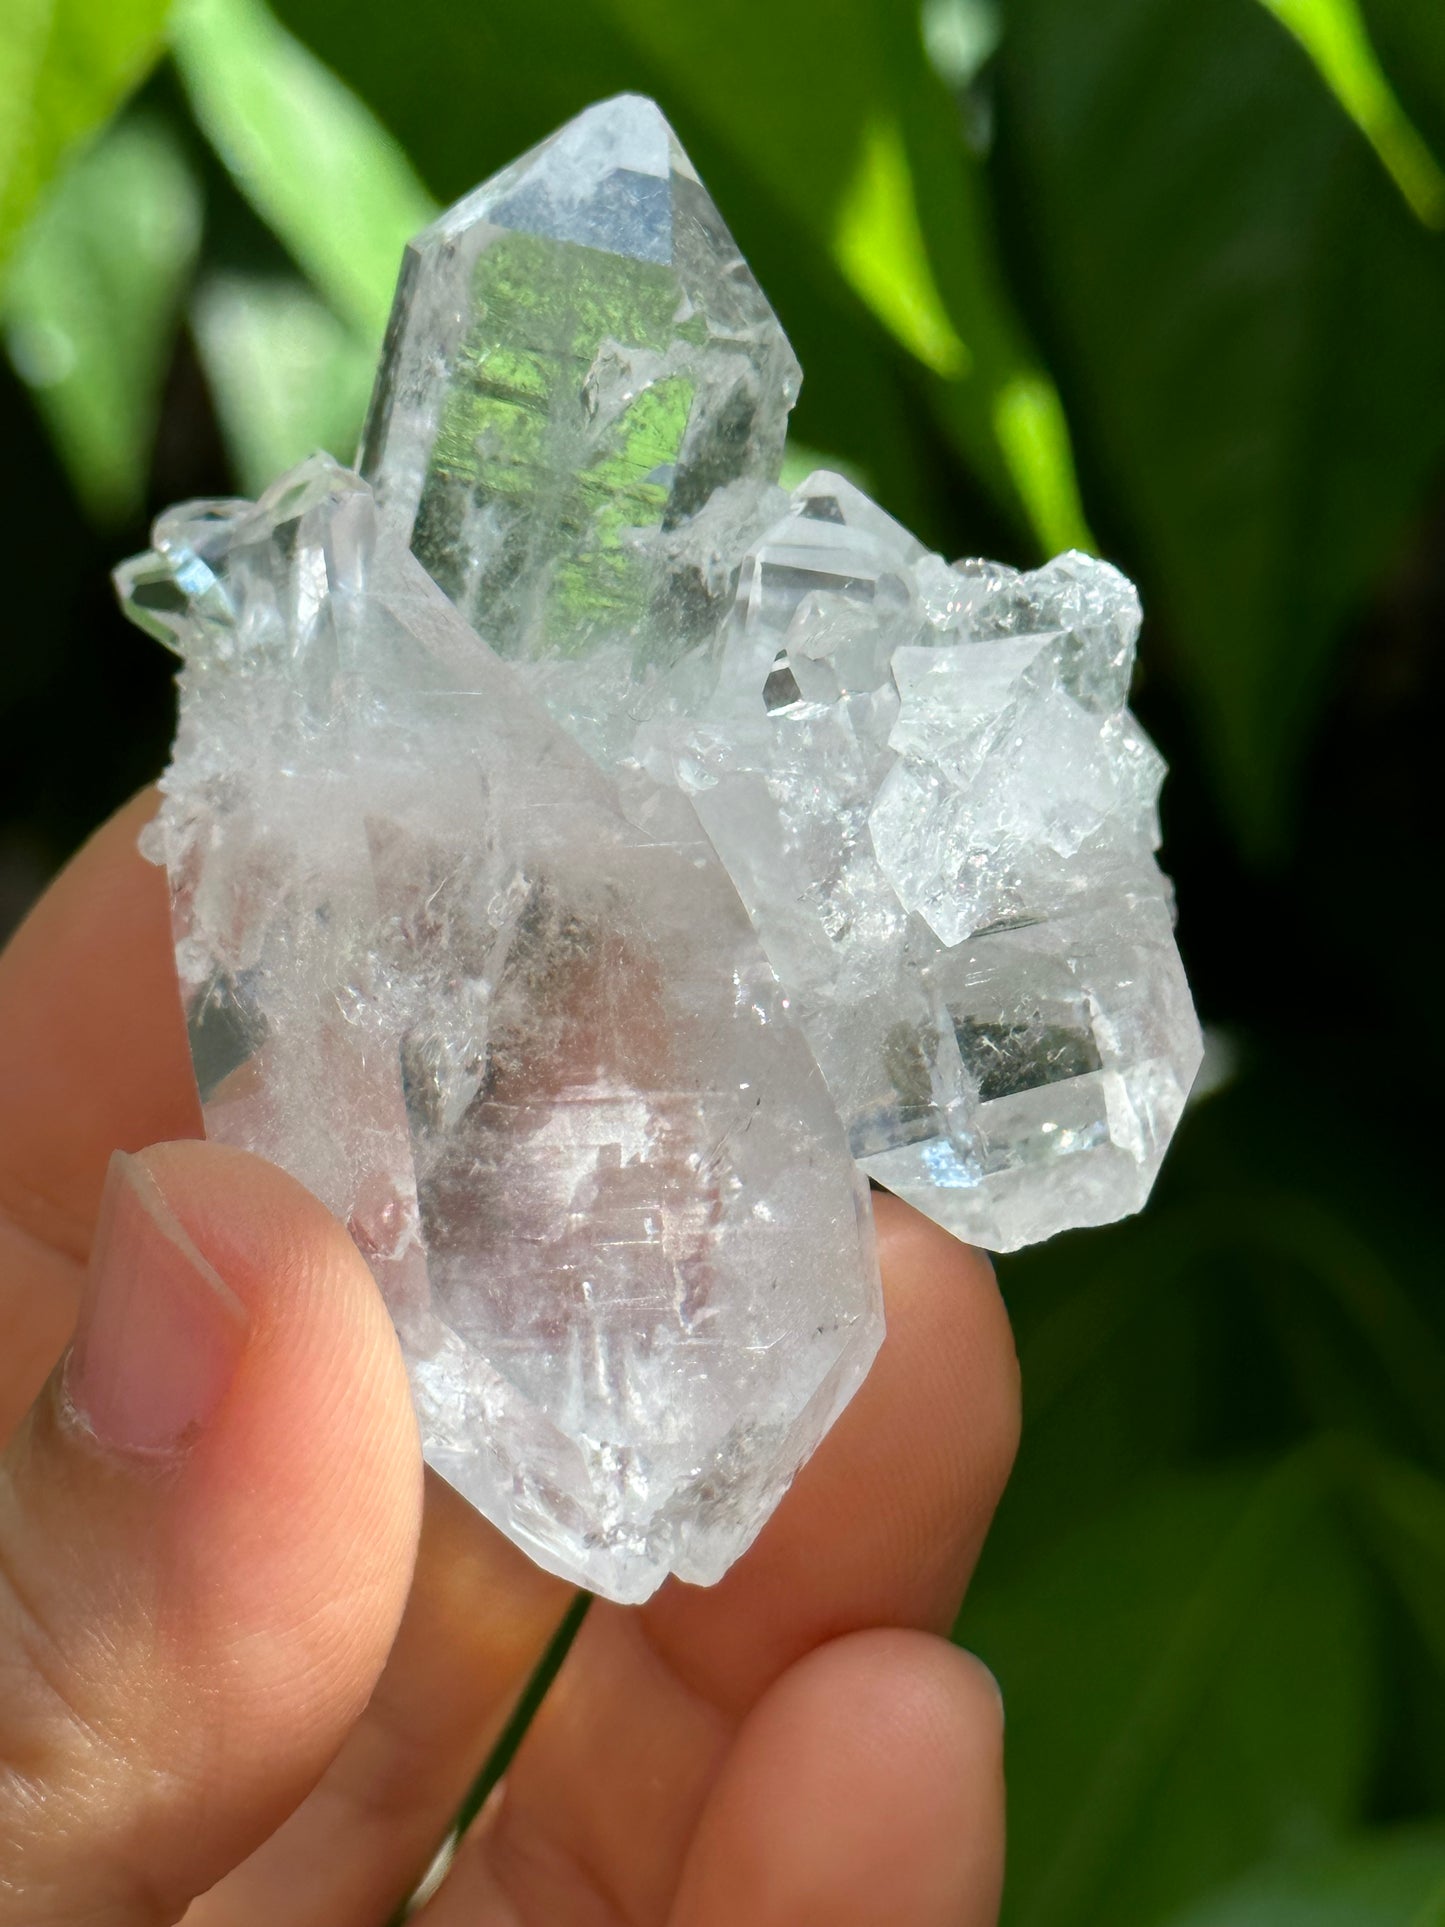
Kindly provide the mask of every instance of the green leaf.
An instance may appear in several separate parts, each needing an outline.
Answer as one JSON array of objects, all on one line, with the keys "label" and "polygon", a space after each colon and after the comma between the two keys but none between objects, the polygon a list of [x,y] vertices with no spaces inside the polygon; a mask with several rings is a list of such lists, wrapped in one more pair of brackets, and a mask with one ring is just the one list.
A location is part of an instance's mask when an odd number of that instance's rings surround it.
[{"label": "green leaf", "polygon": [[956,333],[934,279],[914,197],[910,165],[900,125],[891,118],[877,118],[865,128],[853,178],[835,213],[833,251],[846,277],[898,340],[926,367],[946,379],[961,379],[971,372],[974,357]]},{"label": "green leaf", "polygon": [[381,340],[405,243],[432,218],[436,208],[399,146],[357,97],[283,29],[259,0],[185,0],[174,20],[171,44],[198,120],[240,188],[338,313],[375,345]]},{"label": "green leaf", "polygon": [[[1072,547],[1095,548],[1081,503],[1066,413],[1053,379],[1033,347],[1012,301],[996,245],[992,196],[981,162],[964,138],[964,121],[924,42],[926,23],[884,0],[872,0],[917,194],[920,224],[945,304],[972,359],[958,380],[934,385],[933,400],[946,429],[986,483],[1001,467],[1005,488],[1021,503],[1040,550],[1046,553]],[[975,32],[989,32],[987,16],[975,22]]]},{"label": "green leaf", "polygon": [[1445,1483],[1400,1459],[1362,1452],[1340,1457],[1344,1485],[1360,1504],[1363,1528],[1375,1546],[1382,1570],[1393,1582],[1441,1676],[1445,1681]]},{"label": "green leaf", "polygon": [[0,14],[0,265],[43,190],[71,148],[101,126],[146,73],[159,53],[169,0],[7,0]]},{"label": "green leaf", "polygon": [[1306,1454],[1284,1462],[1264,1476],[1180,1476],[1132,1500],[1112,1515],[1053,1546],[1029,1568],[990,1585],[986,1566],[961,1620],[960,1635],[1000,1677],[1008,1708],[1011,1799],[1011,1872],[1005,1918],[1011,1927],[1104,1927],[1153,1922],[1272,1852],[1323,1841],[1357,1814],[1375,1714],[1369,1623],[1350,1549],[1324,1502],[1314,1460]]},{"label": "green leaf", "polygon": [[277,17],[384,119],[425,179],[450,202],[593,100],[626,90],[655,91],[655,78],[640,67],[633,49],[594,0],[556,0],[539,7],[458,7],[453,0],[412,0],[404,9],[387,0],[273,0]]},{"label": "green leaf", "polygon": [[1413,211],[1429,228],[1445,228],[1445,172],[1404,110],[1380,63],[1356,0],[1260,0],[1301,44],[1336,99],[1367,139]]},{"label": "green leaf", "polygon": [[346,463],[353,459],[375,370],[374,346],[340,321],[299,279],[216,273],[197,289],[191,308],[192,328],[240,488],[252,496],[316,449],[325,449]]},{"label": "green leaf", "polygon": [[[415,0],[404,16],[380,0],[358,0],[343,19],[326,0],[279,0],[285,18],[379,107],[438,185],[458,193],[594,99],[626,87],[655,95],[673,120],[794,341],[806,370],[799,434],[869,469],[893,511],[928,528],[943,521],[927,483],[938,462],[931,434],[910,434],[908,416],[926,408],[1026,550],[1053,549],[1086,537],[1061,403],[1010,306],[988,232],[979,168],[966,148],[952,97],[926,60],[915,11],[880,0],[843,0],[821,36],[812,0],[743,0],[726,14],[657,0],[562,0],[528,13],[502,8],[461,16],[449,0]],[[433,49],[425,92],[406,50],[418,36]],[[488,96],[486,126],[474,129],[471,101]]]},{"label": "green leaf", "polygon": [[1384,1388],[1393,1414],[1412,1435],[1412,1443],[1445,1465],[1445,1411],[1440,1392],[1445,1383],[1445,1348],[1391,1260],[1333,1202],[1288,1189],[1265,1189],[1239,1197],[1231,1214],[1233,1243],[1256,1254],[1277,1280],[1293,1272],[1308,1279],[1314,1319],[1301,1319],[1297,1301],[1283,1299],[1275,1308],[1283,1350],[1295,1350],[1304,1376],[1321,1363],[1318,1312],[1326,1303],[1338,1314],[1347,1370],[1362,1392],[1368,1377]]},{"label": "green leaf", "polygon": [[1445,9],[1415,0],[1363,0],[1366,27],[1396,95],[1437,161],[1445,160]]},{"label": "green leaf", "polygon": [[1299,1863],[1269,1868],[1171,1921],[1170,1927],[1445,1927],[1445,1828],[1429,1826],[1369,1836]]},{"label": "green leaf", "polygon": [[[779,200],[771,176],[741,162],[736,129],[716,132],[678,91],[638,39],[626,37],[602,0],[550,0],[545,8],[458,9],[452,0],[413,0],[404,13],[388,0],[351,0],[344,12],[330,0],[276,0],[283,19],[393,127],[425,177],[449,200],[463,193],[594,100],[631,89],[661,100],[785,324],[807,372],[796,422],[801,439],[868,471],[891,510],[940,542],[956,516],[955,503],[941,504],[935,482],[940,454],[907,358],[847,285],[828,253],[826,236],[807,230]],[[786,113],[797,88],[769,88],[763,74],[747,94],[747,112],[754,117]],[[965,538],[978,551],[997,532],[993,520]],[[429,48],[426,63],[413,58],[418,41]]]},{"label": "green leaf", "polygon": [[121,123],[71,168],[25,235],[10,276],[3,318],[6,345],[14,367],[31,390],[82,503],[95,520],[114,523],[136,513],[141,505],[164,378],[181,301],[200,241],[201,203],[189,164],[173,133],[158,120],[138,117]]},{"label": "green leaf", "polygon": [[[776,196],[804,236],[825,236],[833,266],[926,375],[937,418],[977,477],[1044,551],[1088,542],[1063,412],[1050,378],[1027,344],[996,259],[977,162],[968,151],[953,101],[926,58],[917,13],[884,0],[840,0],[822,37],[810,0],[744,0],[725,17],[661,0],[606,0],[613,18],[669,81],[668,99],[682,100]],[[794,76],[807,71],[811,85],[800,89]],[[745,97],[751,111],[740,116],[734,104]]]},{"label": "green leaf", "polygon": [[1077,1522],[1111,1509],[1132,1484],[1203,1452],[1268,1450],[1315,1432],[1345,1433],[1445,1470],[1445,1371],[1434,1223],[1425,1186],[1393,1145],[1356,1147],[1351,1184],[1321,1193],[1318,1122],[1332,1100],[1328,1078],[1291,1064],[1285,1069],[1245,1045],[1243,1070],[1232,1087],[1189,1111],[1148,1211],[1114,1226],[1062,1238],[1000,1261],[1000,1277],[1013,1317],[1023,1370],[1027,1419],[1019,1462],[989,1546],[989,1569],[1026,1557]]},{"label": "green leaf", "polygon": [[942,79],[957,92],[973,83],[981,68],[996,51],[1001,37],[1002,25],[996,0],[925,0],[921,12],[922,37],[930,61]]},{"label": "green leaf", "polygon": [[1244,848],[1266,858],[1287,846],[1303,762],[1342,633],[1379,581],[1445,455],[1445,412],[1427,400],[1445,391],[1445,240],[1420,228],[1352,124],[1255,0],[1014,0],[1000,57],[1002,178],[1015,183],[1009,232],[1038,300],[1073,425],[1089,449],[1093,512],[1124,532],[1156,629],[1172,649],[1225,812]]}]

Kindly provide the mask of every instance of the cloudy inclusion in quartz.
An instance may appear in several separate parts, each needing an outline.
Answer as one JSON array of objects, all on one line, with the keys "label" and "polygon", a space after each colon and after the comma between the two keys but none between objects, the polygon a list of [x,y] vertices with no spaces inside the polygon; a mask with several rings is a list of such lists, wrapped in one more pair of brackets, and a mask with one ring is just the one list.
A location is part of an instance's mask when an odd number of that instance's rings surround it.
[{"label": "cloudy inclusion in quartz", "polygon": [[209,1135],[269,1156],[301,1178],[347,1224],[376,1271],[407,1357],[428,1460],[544,1565],[621,1601],[645,1598],[667,1573],[713,1581],[751,1539],[869,1364],[883,1331],[868,1199],[820,1075],[735,891],[682,794],[605,775],[463,622],[400,542],[378,531],[367,485],[320,457],[251,505],[202,505],[161,518],[155,552],[123,572],[131,609],[183,651],[180,734],[149,848],[172,876],[180,974]]},{"label": "cloudy inclusion in quartz", "polygon": [[153,552],[120,572],[131,614],[183,655],[180,732],[150,850],[172,876],[179,965],[209,1133],[276,1158],[343,1217],[375,1269],[403,1341],[429,1461],[545,1566],[620,1600],[645,1598],[668,1573],[708,1582],[744,1550],[865,1372],[883,1333],[864,1172],[967,1238],[1002,1249],[1139,1208],[1198,1066],[1199,1036],[1173,941],[1168,887],[1154,861],[1160,759],[1125,708],[1139,610],[1131,585],[1106,565],[1069,555],[1028,576],[990,564],[945,565],[845,481],[820,473],[787,497],[776,483],[799,372],[780,328],[671,131],[652,103],[628,97],[592,109],[446,214],[408,249],[363,447],[364,480],[319,457],[251,504],[194,504],[161,518]]}]

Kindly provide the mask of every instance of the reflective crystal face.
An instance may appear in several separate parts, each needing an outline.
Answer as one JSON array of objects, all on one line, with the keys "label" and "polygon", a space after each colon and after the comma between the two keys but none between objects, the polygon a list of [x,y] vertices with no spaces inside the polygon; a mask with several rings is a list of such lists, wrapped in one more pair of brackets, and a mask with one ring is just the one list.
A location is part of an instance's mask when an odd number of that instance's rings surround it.
[{"label": "reflective crystal face", "polygon": [[1029,575],[992,564],[944,565],[842,478],[817,473],[797,488],[784,516],[741,557],[735,603],[721,629],[708,693],[654,716],[634,732],[632,748],[652,776],[688,793],[796,1007],[864,1171],[970,1241],[1002,1251],[1142,1206],[1198,1067],[1201,1040],[1173,938],[1169,888],[1154,860],[1162,760],[1124,707],[1140,615],[1134,588],[1110,566],[1070,554]]},{"label": "reflective crystal face", "polygon": [[668,125],[652,102],[628,95],[591,109],[445,214],[409,246],[364,442],[362,465],[392,523],[407,530],[418,558],[500,655],[574,657],[604,642],[629,641],[638,670],[671,663],[712,617],[710,586],[700,575],[683,594],[666,567],[671,535],[726,490],[747,500],[776,480],[800,373],[782,330]]},{"label": "reflective crystal face", "polygon": [[153,551],[119,572],[134,619],[183,655],[180,730],[150,851],[171,874],[178,960],[209,1132],[285,1164],[342,1217],[373,1264],[402,1337],[430,1461],[544,1565],[621,1600],[643,1599],[667,1573],[713,1580],[750,1541],[864,1373],[883,1333],[864,1172],[966,1238],[1002,1250],[1142,1205],[1197,1069],[1201,1046],[1155,852],[1161,760],[1125,707],[1140,611],[1132,586],[1107,565],[1069,554],[1028,575],[990,563],[946,564],[839,476],[814,474],[788,497],[775,485],[798,371],[777,323],[657,108],[630,96],[592,109],[443,217],[408,250],[366,436],[366,482],[319,457],[251,504],[195,504],[160,518]]},{"label": "reflective crystal face", "polygon": [[378,540],[367,486],[319,458],[259,503],[175,511],[158,525],[156,553],[124,572],[131,608],[184,654],[181,733],[150,849],[173,879],[178,962],[209,1135],[269,1155],[307,1183],[347,1225],[376,1272],[403,1341],[429,1461],[545,1565],[616,1599],[644,1599],[667,1573],[714,1581],[750,1540],[871,1361],[883,1331],[867,1197],[822,1080],[732,885],[682,794],[617,784],[585,756],[447,604],[401,545]]}]

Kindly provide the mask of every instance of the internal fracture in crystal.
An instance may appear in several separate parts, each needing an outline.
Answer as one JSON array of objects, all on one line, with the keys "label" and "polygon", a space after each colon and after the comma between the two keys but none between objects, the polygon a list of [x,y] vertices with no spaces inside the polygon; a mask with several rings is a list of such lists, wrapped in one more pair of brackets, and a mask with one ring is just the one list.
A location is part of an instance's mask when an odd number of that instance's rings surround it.
[{"label": "internal fracture in crystal", "polygon": [[543,1564],[618,1600],[644,1599],[667,1573],[714,1581],[751,1539],[876,1352],[882,1325],[867,1195],[820,1075],[730,881],[683,794],[610,778],[575,745],[446,602],[401,543],[378,535],[367,485],[319,457],[260,502],[176,510],[157,524],[155,552],[123,575],[131,608],[184,653],[181,731],[150,849],[173,879],[179,971],[209,1135],[267,1155],[300,1177],[347,1225],[373,1266],[403,1342],[429,1461]]},{"label": "internal fracture in crystal", "polygon": [[776,481],[800,372],[785,336],[672,131],[651,101],[628,96],[592,109],[446,213],[408,248],[361,461],[390,522],[407,531],[416,555],[500,655],[574,657],[626,635],[639,665],[670,664],[706,631],[710,554],[706,538]]},{"label": "internal fracture in crystal", "polygon": [[209,1131],[289,1167],[346,1221],[377,1272],[406,1352],[429,1460],[545,1566],[618,1599],[642,1599],[669,1573],[710,1581],[747,1546],[865,1372],[883,1334],[865,1173],[968,1239],[1003,1250],[1142,1205],[1199,1064],[1199,1034],[1173,939],[1170,890],[1155,861],[1160,758],[1125,706],[1140,615],[1132,586],[1107,565],[1069,554],[1034,572],[941,560],[839,476],[776,485],[799,371],[781,329],[671,131],[652,103],[628,97],[593,108],[446,214],[408,249],[363,445],[364,480],[319,457],[251,504],[195,504],[161,518],[153,552],[120,572],[127,607],[183,656],[180,733],[150,851],[172,876],[178,960]]}]

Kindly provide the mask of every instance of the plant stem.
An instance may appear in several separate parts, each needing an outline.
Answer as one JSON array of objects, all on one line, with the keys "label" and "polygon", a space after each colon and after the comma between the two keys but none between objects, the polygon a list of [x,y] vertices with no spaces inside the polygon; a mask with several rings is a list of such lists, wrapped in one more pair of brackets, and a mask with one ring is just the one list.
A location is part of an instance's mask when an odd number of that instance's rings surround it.
[{"label": "plant stem", "polygon": [[[579,1589],[537,1663],[503,1729],[454,1815],[442,1850],[454,1852],[510,1766],[568,1654],[592,1602],[593,1594]],[[403,1927],[418,1899],[418,1892],[411,1893],[387,1922],[387,1927]]]}]

